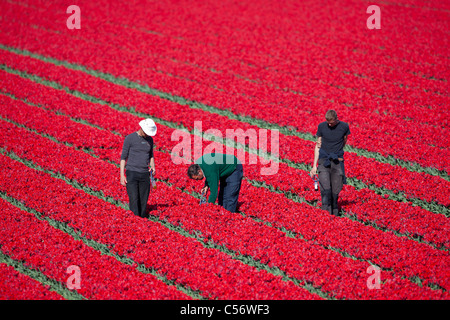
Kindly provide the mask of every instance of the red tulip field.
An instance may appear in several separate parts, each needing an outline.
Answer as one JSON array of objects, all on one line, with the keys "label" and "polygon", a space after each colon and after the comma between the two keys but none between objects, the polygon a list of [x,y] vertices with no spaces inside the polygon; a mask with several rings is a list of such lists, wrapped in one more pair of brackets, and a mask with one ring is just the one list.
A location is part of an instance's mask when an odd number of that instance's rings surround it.
[{"label": "red tulip field", "polygon": [[[450,300],[450,8],[449,1],[400,0],[371,2],[364,0],[322,1],[231,0],[87,1],[0,0],[0,300],[394,300]],[[336,216],[322,209],[321,196],[309,174],[313,164],[317,128],[330,108],[336,111],[340,120],[348,124],[351,133],[345,146],[345,175],[347,181],[339,196],[340,215]],[[157,127],[154,143],[156,189],[151,190],[147,205],[148,219],[130,212],[126,188],[120,184],[120,158],[125,137],[139,129],[139,120],[153,118]],[[235,214],[214,203],[199,204],[204,181],[189,179],[187,169],[202,153],[215,152],[236,154],[245,169]],[[244,309],[230,307],[226,313],[245,313]]]}]

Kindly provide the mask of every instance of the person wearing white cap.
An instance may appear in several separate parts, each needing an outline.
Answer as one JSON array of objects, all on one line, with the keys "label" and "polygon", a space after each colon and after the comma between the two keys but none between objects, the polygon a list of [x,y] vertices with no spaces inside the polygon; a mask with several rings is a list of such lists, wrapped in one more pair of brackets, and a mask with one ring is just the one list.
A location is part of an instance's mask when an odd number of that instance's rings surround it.
[{"label": "person wearing white cap", "polygon": [[140,127],[138,131],[130,134],[125,137],[121,154],[120,169],[120,181],[122,185],[126,187],[129,200],[129,209],[137,216],[145,218],[149,216],[146,211],[148,198],[150,191],[150,172],[155,175],[155,163],[153,155],[153,139],[152,137],[156,135],[157,129],[155,122],[148,118],[139,122]]}]

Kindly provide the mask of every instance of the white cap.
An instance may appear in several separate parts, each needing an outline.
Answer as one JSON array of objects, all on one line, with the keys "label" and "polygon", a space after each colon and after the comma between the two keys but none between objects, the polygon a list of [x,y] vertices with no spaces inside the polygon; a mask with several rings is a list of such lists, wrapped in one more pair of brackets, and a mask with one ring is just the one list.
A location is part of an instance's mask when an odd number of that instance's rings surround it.
[{"label": "white cap", "polygon": [[139,123],[140,126],[144,132],[146,134],[150,136],[155,136],[157,131],[157,128],[155,123],[152,119],[148,118],[141,121]]}]

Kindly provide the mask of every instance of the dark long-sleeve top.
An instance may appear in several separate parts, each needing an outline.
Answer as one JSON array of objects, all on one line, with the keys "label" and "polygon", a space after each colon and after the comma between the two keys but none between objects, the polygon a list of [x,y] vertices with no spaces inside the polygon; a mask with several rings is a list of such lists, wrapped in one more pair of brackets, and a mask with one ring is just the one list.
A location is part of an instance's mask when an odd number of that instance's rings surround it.
[{"label": "dark long-sleeve top", "polygon": [[143,172],[148,172],[149,170],[150,159],[153,158],[153,138],[149,136],[147,137],[142,137],[137,134],[137,132],[133,132],[125,137],[122,150],[121,156],[121,160],[126,160],[126,170],[130,171]]}]

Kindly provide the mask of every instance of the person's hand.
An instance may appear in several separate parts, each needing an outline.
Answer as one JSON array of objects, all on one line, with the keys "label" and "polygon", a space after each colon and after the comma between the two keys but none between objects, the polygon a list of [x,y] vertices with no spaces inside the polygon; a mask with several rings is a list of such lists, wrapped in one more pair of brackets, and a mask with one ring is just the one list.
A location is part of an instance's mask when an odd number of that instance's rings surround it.
[{"label": "person's hand", "polygon": [[156,171],[155,168],[156,167],[152,167],[148,169],[150,170],[148,171],[151,171],[154,177]]},{"label": "person's hand", "polygon": [[206,186],[201,189],[201,193],[206,195],[206,194],[208,190],[208,186]]},{"label": "person's hand", "polygon": [[310,172],[310,176],[313,177],[317,174],[317,167],[315,166],[314,165]]},{"label": "person's hand", "polygon": [[120,182],[122,186],[126,186],[127,182],[127,180],[125,175],[121,175],[120,180]]}]

